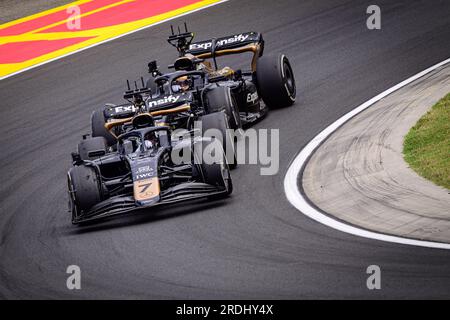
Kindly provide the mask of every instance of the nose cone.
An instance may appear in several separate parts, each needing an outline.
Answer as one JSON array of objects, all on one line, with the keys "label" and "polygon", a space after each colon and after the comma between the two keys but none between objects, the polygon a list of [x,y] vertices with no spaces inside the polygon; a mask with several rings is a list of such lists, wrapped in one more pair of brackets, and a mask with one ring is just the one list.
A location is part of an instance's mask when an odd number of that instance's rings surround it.
[{"label": "nose cone", "polygon": [[135,181],[133,186],[134,192],[134,196],[137,205],[142,206],[151,204],[159,201],[159,197],[160,191],[159,181],[157,177]]}]

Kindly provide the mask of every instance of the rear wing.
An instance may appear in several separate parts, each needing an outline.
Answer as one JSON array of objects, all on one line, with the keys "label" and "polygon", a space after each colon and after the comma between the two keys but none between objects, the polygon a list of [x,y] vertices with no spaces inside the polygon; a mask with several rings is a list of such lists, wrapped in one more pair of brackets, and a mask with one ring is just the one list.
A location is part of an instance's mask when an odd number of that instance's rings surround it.
[{"label": "rear wing", "polygon": [[[225,37],[217,38],[214,56],[219,56],[242,53],[245,52],[253,52],[252,66],[252,70],[256,71],[256,62],[258,57],[262,56],[264,48],[264,41],[261,34],[256,32],[247,32]],[[201,59],[207,59],[213,57],[212,47],[213,43],[213,39],[191,43],[185,53],[189,53]]]}]

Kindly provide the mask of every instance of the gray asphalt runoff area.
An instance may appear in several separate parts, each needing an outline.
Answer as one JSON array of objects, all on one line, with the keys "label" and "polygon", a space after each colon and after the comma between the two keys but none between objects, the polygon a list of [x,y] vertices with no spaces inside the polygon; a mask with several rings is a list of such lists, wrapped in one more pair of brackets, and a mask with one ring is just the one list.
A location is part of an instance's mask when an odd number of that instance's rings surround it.
[{"label": "gray asphalt runoff area", "polygon": [[[450,251],[394,244],[348,235],[313,221],[291,206],[284,195],[283,182],[287,168],[302,147],[332,122],[374,96],[409,77],[450,57],[450,2],[434,0],[376,1],[382,13],[381,30],[368,30],[366,25],[368,1],[327,0],[317,1],[233,0],[120,38],[0,81],[0,117],[2,124],[0,131],[0,200],[0,298],[93,298],[202,299],[401,298],[450,298]],[[91,111],[107,102],[121,103],[126,79],[137,79],[146,73],[147,62],[156,58],[160,67],[172,64],[178,53],[165,42],[172,24],[181,25],[186,20],[198,40],[255,30],[262,33],[266,42],[266,54],[284,52],[290,59],[297,83],[298,99],[294,106],[274,111],[254,128],[280,129],[280,172],[275,176],[261,176],[257,165],[242,165],[232,172],[234,188],[232,196],[224,201],[192,204],[141,212],[84,228],[72,227],[67,209],[67,171],[71,165],[70,157],[82,135],[89,132]],[[82,290],[68,290],[66,269],[70,265],[80,266],[82,276]],[[368,290],[366,269],[369,265],[378,265],[381,270],[381,290]],[[248,65],[248,58],[234,57],[226,63],[237,69]]]},{"label": "gray asphalt runoff area", "polygon": [[351,224],[386,234],[422,240],[450,243],[450,197],[449,190],[435,185],[414,172],[403,159],[403,138],[414,124],[438,101],[450,91],[450,65],[446,65],[415,81],[383,99],[349,121],[339,129],[317,149],[306,166],[303,175],[303,189],[310,200],[325,212]]}]

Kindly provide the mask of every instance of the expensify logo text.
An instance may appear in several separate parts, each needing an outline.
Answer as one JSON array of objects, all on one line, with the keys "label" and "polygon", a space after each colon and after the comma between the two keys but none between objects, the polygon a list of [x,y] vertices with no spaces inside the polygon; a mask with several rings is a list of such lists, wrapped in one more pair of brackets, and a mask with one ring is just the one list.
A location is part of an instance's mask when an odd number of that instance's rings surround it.
[{"label": "expensify logo text", "polygon": [[[238,35],[234,35],[233,37],[225,39],[219,40],[216,43],[217,46],[220,46],[237,42],[243,42],[248,39],[249,35],[240,34]],[[207,41],[209,42],[191,44],[189,48],[190,50],[203,49],[208,49],[212,47],[212,41]]]}]

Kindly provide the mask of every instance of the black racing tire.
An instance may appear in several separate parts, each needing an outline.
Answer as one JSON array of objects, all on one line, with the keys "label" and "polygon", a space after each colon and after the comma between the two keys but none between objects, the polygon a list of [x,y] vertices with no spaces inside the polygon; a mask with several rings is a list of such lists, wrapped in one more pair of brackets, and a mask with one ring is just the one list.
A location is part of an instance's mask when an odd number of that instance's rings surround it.
[{"label": "black racing tire", "polygon": [[106,120],[104,114],[103,109],[99,109],[92,112],[91,117],[91,123],[92,137],[104,137],[108,146],[112,146],[116,144],[117,140],[105,127]]},{"label": "black racing tire", "polygon": [[[197,177],[203,182],[214,186],[221,187],[225,187],[226,192],[216,196],[212,196],[214,199],[227,197],[232,193],[233,187],[231,178],[230,171],[224,152],[220,144],[216,139],[211,141],[202,141],[202,148],[194,148],[194,158],[200,164],[193,164],[193,168],[200,173]],[[215,151],[220,150],[222,156],[222,160],[217,163],[206,163],[203,160],[203,153],[207,150],[211,150],[214,149]],[[215,148],[210,145],[215,143],[216,144]]]},{"label": "black racing tire", "polygon": [[233,98],[230,88],[225,86],[217,87],[210,90],[205,94],[206,98],[208,107],[207,108],[208,113],[225,112],[229,120],[229,125],[231,129],[236,130],[242,128],[242,126],[239,111],[236,103]]},{"label": "black racing tire", "polygon": [[258,59],[256,70],[256,79],[258,91],[264,102],[271,109],[287,107],[295,103],[296,97],[296,87],[294,75],[292,68],[288,59],[284,54],[280,54],[277,56],[264,56]]},{"label": "black racing tire", "polygon": [[237,159],[234,141],[234,139],[228,130],[229,129],[229,124],[226,116],[224,112],[216,112],[214,113],[208,114],[201,117],[202,129],[203,136],[207,130],[212,129],[216,129],[220,131],[221,135],[221,139],[218,139],[222,146],[225,151],[227,161],[231,170],[237,167]]},{"label": "black racing tire", "polygon": [[84,160],[92,160],[106,154],[107,148],[106,141],[104,137],[93,137],[93,138],[82,140],[78,145],[78,155],[79,153],[81,159]]},{"label": "black racing tire", "polygon": [[148,79],[146,83],[146,87],[151,90],[152,97],[154,97],[158,95],[159,94],[159,90],[157,85],[154,80],[156,79],[152,77]]},{"label": "black racing tire", "polygon": [[100,182],[95,169],[89,166],[81,165],[80,166],[76,166],[71,169],[68,174],[68,182],[70,201],[72,208],[71,207],[73,222],[81,212],[88,210],[101,201],[102,199],[100,187]]}]

